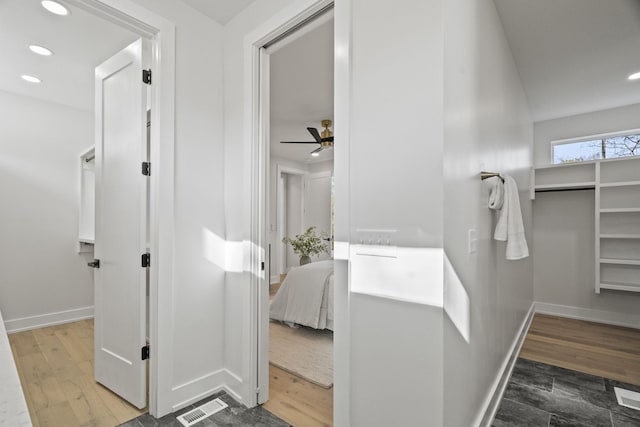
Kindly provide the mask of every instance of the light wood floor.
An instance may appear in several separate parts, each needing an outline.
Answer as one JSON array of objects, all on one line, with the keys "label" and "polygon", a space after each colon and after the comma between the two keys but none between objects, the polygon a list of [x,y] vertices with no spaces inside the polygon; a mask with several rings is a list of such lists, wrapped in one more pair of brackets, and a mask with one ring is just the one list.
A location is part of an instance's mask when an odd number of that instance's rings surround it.
[{"label": "light wood floor", "polygon": [[[325,389],[302,378],[269,364],[270,373],[269,389],[270,399],[262,406],[266,409],[292,425],[299,427],[333,426],[333,387]],[[270,297],[272,298],[280,287],[280,283],[270,285]],[[283,274],[281,281],[285,278]]]},{"label": "light wood floor", "polygon": [[640,386],[640,329],[633,329],[545,315],[536,314],[528,333],[519,357],[535,361],[620,381]]},{"label": "light wood floor", "polygon": [[93,332],[93,319],[8,335],[32,421],[35,427],[53,426],[57,427],[92,426],[112,427],[143,414],[147,410],[138,410],[93,380]]},{"label": "light wood floor", "polygon": [[287,422],[296,427],[333,426],[333,387],[326,389],[314,384],[274,366],[270,365],[270,385],[269,389],[270,399],[263,407]]}]

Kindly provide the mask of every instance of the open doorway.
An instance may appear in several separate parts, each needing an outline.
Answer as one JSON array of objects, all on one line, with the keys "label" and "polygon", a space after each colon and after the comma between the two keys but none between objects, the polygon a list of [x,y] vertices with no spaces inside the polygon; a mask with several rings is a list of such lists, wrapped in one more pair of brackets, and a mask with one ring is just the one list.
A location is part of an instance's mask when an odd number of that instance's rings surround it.
[{"label": "open doorway", "polygon": [[[132,10],[130,2],[121,2],[119,11],[89,0],[59,4],[51,3],[13,1],[3,2],[1,15],[4,50],[10,57],[0,72],[0,101],[11,120],[3,122],[2,153],[3,198],[13,207],[3,213],[23,233],[7,236],[3,250],[12,247],[13,255],[3,257],[11,271],[3,266],[3,271],[16,277],[16,289],[3,287],[11,302],[4,314],[16,319],[8,328],[14,342],[32,342],[31,350],[42,352],[44,360],[51,363],[52,374],[62,375],[58,382],[42,377],[30,378],[23,386],[34,422],[44,417],[40,424],[51,422],[51,411],[39,411],[41,403],[28,399],[37,392],[60,399],[59,387],[77,385],[89,400],[110,410],[103,412],[77,413],[71,410],[64,422],[53,422],[68,425],[121,422],[133,417],[150,403],[147,367],[148,361],[140,359],[141,348],[155,329],[150,321],[148,274],[140,265],[140,254],[155,246],[147,213],[152,202],[148,181],[140,172],[140,160],[148,160],[147,110],[150,106],[141,71],[152,63],[159,65],[158,57],[143,61],[143,44],[148,41],[149,53],[160,23],[156,16],[134,9],[135,18],[125,13]],[[105,136],[115,117],[127,110],[120,103],[101,98],[104,109],[110,108],[111,117],[102,121],[99,133],[94,100],[96,96],[96,67],[124,51],[136,57],[135,61],[113,68],[117,72],[132,64],[131,81],[140,86],[136,96],[137,108],[135,138],[140,158],[127,160],[135,169],[135,177],[143,177],[136,200],[141,252],[135,247],[136,286],[132,286],[140,304],[134,313],[121,313],[129,328],[131,317],[136,317],[136,344],[126,350],[137,368],[136,383],[139,399],[132,399],[118,386],[126,380],[122,375],[107,372],[100,381],[123,397],[117,396],[95,382],[98,364],[95,357],[93,312],[98,315],[98,303],[107,300],[94,293],[94,271],[87,265],[102,268],[94,259],[94,250],[100,243],[94,232],[92,191],[97,163],[102,159],[113,177],[120,165],[113,162],[113,158],[93,148],[96,133]],[[109,331],[94,331],[101,340],[121,335],[114,322],[106,321]],[[123,355],[117,344],[108,345],[101,341],[100,349]],[[25,268],[25,261],[47,260],[36,268]],[[118,76],[119,84],[112,79],[105,86],[128,86]],[[64,402],[47,402],[46,408],[58,408]],[[99,413],[104,420],[79,419]],[[117,232],[111,227],[107,227],[112,241]],[[163,95],[155,93],[154,109]],[[118,139],[119,130],[111,133],[112,141]],[[159,120],[152,131],[158,135]],[[118,148],[109,142],[111,153]]]},{"label": "open doorway", "polygon": [[264,407],[293,425],[333,424],[333,263],[332,256],[333,214],[333,77],[334,37],[333,12],[330,8],[266,49],[268,72],[268,112],[262,111],[269,125],[269,197],[266,201],[269,225],[269,288],[270,304],[268,321],[269,351],[269,400]]}]

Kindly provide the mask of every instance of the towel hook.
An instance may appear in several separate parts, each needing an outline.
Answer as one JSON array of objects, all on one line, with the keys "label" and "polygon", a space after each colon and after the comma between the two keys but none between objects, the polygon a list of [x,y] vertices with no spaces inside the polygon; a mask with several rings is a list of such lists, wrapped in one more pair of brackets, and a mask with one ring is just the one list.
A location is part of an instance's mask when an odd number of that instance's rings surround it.
[{"label": "towel hook", "polygon": [[480,174],[481,180],[485,180],[485,179],[493,177],[497,177],[504,183],[505,181],[503,177],[498,173],[492,172],[481,171]]}]

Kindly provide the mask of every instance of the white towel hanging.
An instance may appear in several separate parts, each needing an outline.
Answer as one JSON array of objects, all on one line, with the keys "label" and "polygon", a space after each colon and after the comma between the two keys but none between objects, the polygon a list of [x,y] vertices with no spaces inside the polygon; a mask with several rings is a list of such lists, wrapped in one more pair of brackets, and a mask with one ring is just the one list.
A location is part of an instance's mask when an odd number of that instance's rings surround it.
[{"label": "white towel hanging", "polygon": [[504,176],[504,200],[500,209],[499,216],[494,235],[495,240],[507,242],[505,256],[507,260],[517,260],[525,258],[529,256],[519,199],[518,189],[515,180],[510,176]]},{"label": "white towel hanging", "polygon": [[493,210],[499,210],[502,208],[504,200],[504,185],[502,181],[499,177],[492,177],[485,180],[490,185],[489,192],[489,208]]}]

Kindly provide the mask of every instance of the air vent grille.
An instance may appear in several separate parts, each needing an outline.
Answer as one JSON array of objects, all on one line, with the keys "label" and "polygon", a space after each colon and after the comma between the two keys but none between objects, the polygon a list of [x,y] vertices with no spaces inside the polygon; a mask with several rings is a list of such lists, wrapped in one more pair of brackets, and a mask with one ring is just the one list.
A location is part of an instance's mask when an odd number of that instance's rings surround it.
[{"label": "air vent grille", "polygon": [[228,405],[218,398],[217,398],[198,407],[176,418],[184,427],[189,427],[198,422],[226,408]]},{"label": "air vent grille", "polygon": [[614,387],[617,399],[619,405],[623,406],[637,410],[640,410],[640,393],[616,387]]}]

